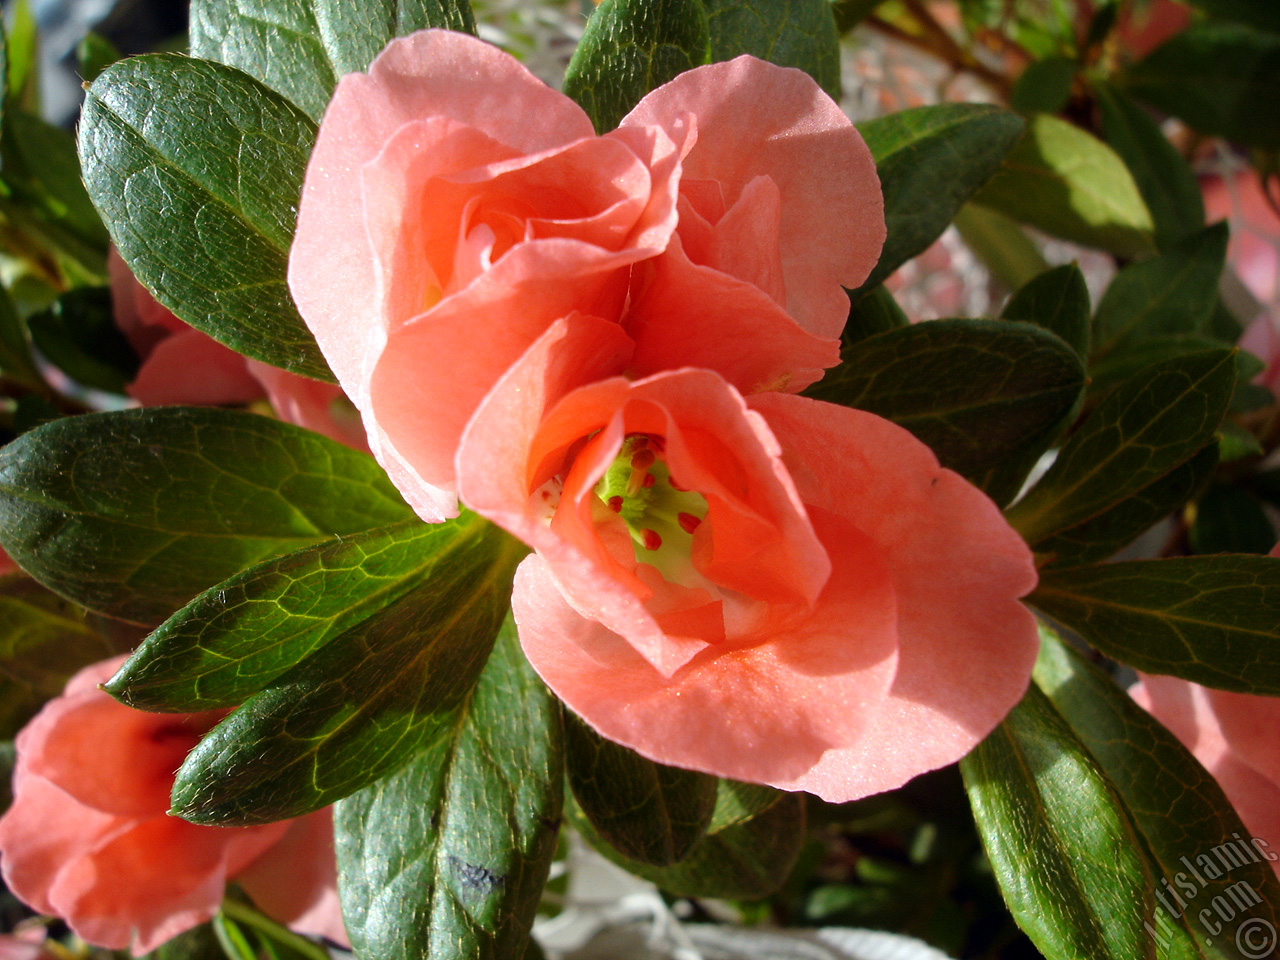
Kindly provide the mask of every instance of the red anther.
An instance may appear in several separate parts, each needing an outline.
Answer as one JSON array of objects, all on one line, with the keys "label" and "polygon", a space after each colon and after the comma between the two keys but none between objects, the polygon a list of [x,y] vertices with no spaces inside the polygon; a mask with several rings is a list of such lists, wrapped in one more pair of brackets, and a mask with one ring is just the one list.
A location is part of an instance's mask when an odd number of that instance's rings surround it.
[{"label": "red anther", "polygon": [[652,488],[657,480],[652,473],[646,473],[641,482],[642,488]]},{"label": "red anther", "polygon": [[637,451],[631,458],[631,465],[633,469],[642,471],[648,469],[655,461],[656,457],[654,452],[646,447]]},{"label": "red anther", "polygon": [[702,521],[697,516],[684,512],[679,512],[677,519],[680,527],[687,533],[691,534],[695,531]]},{"label": "red anther", "polygon": [[657,551],[662,545],[662,540],[660,536],[656,531],[647,528],[641,531],[644,548],[651,551]]},{"label": "red anther", "polygon": [[620,513],[623,506],[623,497],[619,495],[616,495],[609,498],[607,502],[609,509],[616,513]]}]

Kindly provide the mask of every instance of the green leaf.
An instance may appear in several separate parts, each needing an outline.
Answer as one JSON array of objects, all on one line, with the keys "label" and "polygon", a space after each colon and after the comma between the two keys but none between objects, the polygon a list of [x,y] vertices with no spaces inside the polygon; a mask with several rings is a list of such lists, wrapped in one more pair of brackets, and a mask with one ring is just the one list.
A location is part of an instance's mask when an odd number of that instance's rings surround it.
[{"label": "green leaf", "polygon": [[793,67],[804,70],[835,100],[840,98],[840,59],[839,40],[830,2],[826,0],[703,0],[708,17],[711,62],[730,60],[742,54],[749,54],[785,67]]},{"label": "green leaf", "polygon": [[889,331],[864,339],[845,349],[843,364],[805,392],[811,397],[868,410],[906,427],[933,450],[942,464],[970,478],[1032,444],[1054,428],[1075,403],[1083,386],[1083,371],[1073,351],[1055,335],[1029,324],[987,320],[937,320]]},{"label": "green leaf", "polygon": [[347,73],[364,70],[391,39],[423,28],[436,27],[475,33],[475,26],[468,0],[255,0],[249,3],[230,0],[193,0],[190,12],[191,55],[227,64],[257,79],[319,121],[338,78]]},{"label": "green leaf", "polygon": [[563,796],[563,764],[559,708],[525,661],[509,619],[483,672],[447,730],[407,767],[340,802],[334,810],[339,876],[347,930],[359,955],[384,960],[504,960],[523,956],[529,930],[554,853]]},{"label": "green leaf", "polygon": [[[257,960],[264,957],[270,960],[330,960],[330,953],[323,947],[268,918],[256,910],[227,897],[213,921],[214,929],[225,951],[229,944],[241,950],[244,960]],[[191,955],[179,953],[174,960],[199,960]]]},{"label": "green leaf", "polygon": [[[1144,378],[1151,367],[1188,354],[1232,349],[1231,345],[1209,336],[1197,334],[1178,334],[1145,339],[1127,346],[1121,351],[1098,360],[1090,368],[1090,395],[1096,398],[1104,395],[1118,385],[1134,378]],[[1240,376],[1240,364],[1237,358],[1236,368],[1238,392]]]},{"label": "green leaf", "polygon": [[683,72],[710,61],[711,39],[707,11],[702,0],[604,0],[593,13],[565,73],[564,92],[578,102],[591,118],[598,133],[613,129],[645,94]]},{"label": "green leaf", "polygon": [[1000,282],[1010,289],[1020,288],[1050,267],[1037,246],[1014,220],[994,210],[971,202],[962,207],[956,216],[954,224],[965,243]]},{"label": "green leaf", "polygon": [[425,524],[416,517],[316,544],[285,556],[264,561],[205,591],[156,630],[104,688],[115,698],[142,710],[194,712],[238,705],[323,646],[373,620],[443,566],[472,550],[482,527],[472,515],[470,523]]},{"label": "green leaf", "polygon": [[114,321],[111,293],[105,288],[82,287],[71,290],[59,297],[49,309],[29,318],[28,325],[33,342],[46,359],[80,384],[113,393],[124,394],[127,386],[137,374],[138,358]]},{"label": "green leaf", "polygon": [[1152,217],[1157,245],[1163,249],[1187,239],[1205,226],[1204,204],[1198,181],[1188,162],[1163,133],[1155,119],[1126,95],[1103,81],[1099,80],[1093,84],[1101,114],[1106,141],[1121,157],[1132,174]]},{"label": "green leaf", "polygon": [[8,291],[0,287],[0,375],[30,388],[44,389],[44,381],[32,357],[27,329],[19,317]]},{"label": "green leaf", "polygon": [[1193,5],[1213,16],[1254,26],[1260,29],[1280,33],[1280,9],[1270,0],[1190,0]]},{"label": "green leaf", "polygon": [[1195,519],[1189,531],[1189,543],[1196,554],[1237,553],[1268,554],[1276,543],[1276,533],[1261,503],[1256,497],[1237,486],[1225,483],[1214,483],[1197,504]]},{"label": "green leaf", "polygon": [[591,823],[596,836],[627,858],[658,866],[667,866],[685,857],[706,832],[716,805],[717,779],[699,772],[657,764],[618,744],[601,737],[568,710],[565,719],[568,779],[580,811]]},{"label": "green leaf", "polygon": [[684,859],[671,866],[659,867],[628,859],[603,842],[576,808],[570,806],[580,833],[607,858],[675,896],[750,899],[770,895],[784,883],[800,851],[804,836],[804,803],[802,795],[783,793],[756,785],[720,779],[717,790],[716,803],[708,833],[696,843]]},{"label": "green leaf", "polygon": [[1280,638],[1280,559],[1239,554],[1110,563],[1098,566],[1045,570],[1031,603],[1067,626],[1105,654],[1145,672],[1175,675],[1205,685],[1248,693],[1280,695],[1280,663],[1274,653]]},{"label": "green leaf", "polygon": [[1235,382],[1233,351],[1223,350],[1183,355],[1152,367],[1146,377],[1126,383],[1109,394],[1064,445],[1053,465],[1035,487],[1007,513],[1009,521],[1035,549],[1050,538],[1081,525],[1141,491],[1191,457],[1209,441],[1225,413]]},{"label": "green leaf", "polygon": [[17,109],[6,109],[0,139],[0,150],[3,156],[3,198],[0,202],[0,213],[14,225],[66,256],[91,277],[105,277],[107,233],[83,185],[73,137],[66,131],[48,124],[37,116]]},{"label": "green leaf", "polygon": [[973,104],[944,104],[903,111],[862,124],[858,127],[874,156],[884,196],[887,237],[880,259],[862,289],[880,283],[907,260],[922,252],[944,232],[964,203],[999,169],[1007,154],[1023,133],[1024,123],[1015,113],[992,106]]},{"label": "green leaf", "polygon": [[973,201],[1069,241],[1127,256],[1151,251],[1153,222],[1132,176],[1116,152],[1089,133],[1052,115],[1042,114],[1030,119],[1025,136],[1008,154],[1002,167],[975,197]]},{"label": "green leaf", "polygon": [[175,55],[157,54],[126,59],[108,68],[89,89],[81,118],[79,140],[85,182],[125,262],[158,300],[185,321],[245,355],[315,378],[333,379],[290,297],[285,276],[303,175],[315,136],[315,124],[294,106],[242,73],[217,64]]},{"label": "green leaf", "polygon": [[1057,113],[1065,108],[1070,98],[1072,85],[1077,68],[1075,60],[1060,55],[1031,63],[1016,80],[1011,96],[1011,106],[1020,113],[1027,115],[1038,113]]},{"label": "green leaf", "polygon": [[1184,463],[1106,510],[1072,528],[1066,529],[1037,542],[1035,546],[1042,565],[1074,566],[1100,562],[1107,559],[1162,519],[1179,510],[1195,498],[1212,477],[1219,463],[1218,444],[1209,444]]},{"label": "green leaf", "polygon": [[1094,327],[1095,354],[1098,359],[1132,346],[1141,340],[1160,336],[1203,333],[1207,327],[1217,299],[1217,286],[1224,265],[1228,232],[1224,222],[1207,228],[1162,255],[1127,266],[1118,273],[1104,293],[1098,306]]},{"label": "green leaf", "polygon": [[1091,754],[1039,690],[1033,687],[1000,725],[960,763],[984,847],[1014,917],[1043,955],[1052,959],[1126,960],[1149,955],[1149,937],[1143,927],[1153,907],[1152,881],[1126,810]]},{"label": "green leaf", "polygon": [[1238,460],[1262,455],[1264,450],[1257,437],[1250,431],[1229,418],[1219,428],[1218,435],[1220,459],[1224,463],[1232,463]]},{"label": "green leaf", "polygon": [[298,816],[326,806],[399,769],[421,751],[431,748],[455,729],[509,607],[511,577],[525,549],[498,528],[471,515],[450,522],[468,542],[415,587],[371,617],[355,625],[276,679],[210,732],[190,754],[178,772],[172,794],[174,812],[193,822],[214,825],[238,825],[268,822]]},{"label": "green leaf", "polygon": [[[1244,946],[1257,946],[1258,940],[1237,940],[1255,918],[1271,931],[1280,925],[1273,906],[1280,902],[1280,885],[1267,859],[1250,855],[1249,835],[1218,785],[1181,744],[1102,673],[1042,628],[1042,649],[1034,680],[1091,754],[1124,804],[1147,853],[1158,903],[1144,928],[1152,939],[1147,949],[1161,958],[1222,958],[1232,960],[1271,955],[1269,950],[1245,952]],[[1211,906],[1218,900],[1243,914],[1224,924]]]},{"label": "green leaf", "polygon": [[1280,149],[1280,125],[1275,124],[1274,104],[1280,100],[1280,35],[1229,22],[1209,21],[1196,23],[1164,43],[1117,80],[1128,93],[1161,111],[1177,116],[1198,131],[1262,149]]},{"label": "green leaf", "polygon": [[1036,324],[1054,333],[1074,348],[1079,356],[1087,357],[1089,349],[1090,298],[1084,277],[1077,265],[1072,263],[1047,270],[1024,285],[1011,297],[1001,314],[1002,319]]},{"label": "green leaf", "polygon": [[850,293],[851,307],[849,317],[841,335],[843,345],[849,346],[873,335],[908,326],[910,322],[906,315],[887,288],[881,283],[862,292]]},{"label": "green leaf", "polygon": [[0,450],[0,543],[26,570],[51,589],[103,614],[141,623],[159,622],[199,593],[253,563],[332,536],[349,534],[412,516],[382,470],[370,457],[309,431],[260,416],[208,408],[165,407],[68,417],[37,427]]},{"label": "green leaf", "polygon": [[33,14],[30,0],[16,0],[7,12],[5,28],[6,48],[6,63],[5,94],[7,100],[25,110],[35,112],[39,110],[39,27]]},{"label": "green leaf", "polygon": [[81,609],[49,592],[27,577],[14,575],[0,578],[0,741],[12,738],[47,700],[61,693],[67,681],[77,670],[122,651],[122,647],[113,643],[89,625]]}]

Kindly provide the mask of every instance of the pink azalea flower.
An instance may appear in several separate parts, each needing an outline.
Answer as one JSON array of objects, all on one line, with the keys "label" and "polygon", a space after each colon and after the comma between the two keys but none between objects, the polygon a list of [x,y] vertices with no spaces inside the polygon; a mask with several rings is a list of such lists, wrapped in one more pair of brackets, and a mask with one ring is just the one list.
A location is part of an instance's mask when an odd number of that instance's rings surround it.
[{"label": "pink azalea flower", "polygon": [[[1274,734],[1280,719],[1280,698],[1237,693],[1207,688],[1175,677],[1144,675],[1130,691],[1132,698],[1170,730],[1217,781],[1251,835],[1267,842],[1280,854],[1280,742]],[[1280,861],[1272,861],[1273,868],[1280,874]]]},{"label": "pink azalea flower", "polygon": [[116,324],[142,361],[136,377],[128,387],[128,394],[145,406],[172,404],[209,405],[243,405],[266,398],[282,420],[316,431],[356,449],[369,450],[362,426],[339,387],[313,380],[245,357],[182,321],[153,297],[139,282],[112,246],[107,261]]},{"label": "pink azalea flower", "polygon": [[227,881],[234,878],[264,910],[299,930],[345,942],[337,901],[330,815],[327,810],[293,821],[243,828],[200,827],[167,814],[174,775],[186,754],[226,711],[191,715],[146,713],[121,705],[98,688],[125,659],[121,657],[86,668],[18,734],[13,804],[0,821],[0,870],[9,889],[36,911],[63,918],[83,940],[104,947],[147,953],[179,933],[211,918],[219,908]]},{"label": "pink azalea flower", "polygon": [[636,377],[686,363],[714,369],[742,390],[801,389],[838,360],[838,334],[849,307],[839,284],[858,285],[876,261],[884,233],[882,205],[871,155],[848,120],[806,75],[747,57],[691,71],[648,95],[616,130],[598,137],[580,107],[536,79],[514,59],[475,38],[433,29],[392,41],[365,73],[344,76],[326,113],[307,174],[290,265],[291,293],[343,386],[363,414],[375,454],[424,519],[439,520],[457,513],[455,452],[469,419],[503,373],[555,322],[571,314],[601,317],[621,326],[633,343],[624,372]]},{"label": "pink azalea flower", "polygon": [[989,499],[948,469],[906,431],[872,414],[781,393],[746,397],[715,372],[685,368],[635,380],[604,376],[626,359],[630,341],[615,324],[577,315],[558,322],[499,380],[468,427],[457,457],[462,500],[536,548],[517,573],[513,605],[525,654],[554,692],[600,733],[660,762],[812,793],[837,803],[882,791],[962,756],[995,726],[1024,693],[1037,649],[1035,622],[1017,600],[1037,582],[1030,552]]}]

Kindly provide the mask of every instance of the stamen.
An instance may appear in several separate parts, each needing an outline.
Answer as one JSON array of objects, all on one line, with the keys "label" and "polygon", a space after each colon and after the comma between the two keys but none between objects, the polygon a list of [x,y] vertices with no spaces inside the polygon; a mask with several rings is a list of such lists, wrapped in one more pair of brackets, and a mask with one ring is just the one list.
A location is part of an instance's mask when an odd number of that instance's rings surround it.
[{"label": "stamen", "polygon": [[702,522],[700,518],[692,514],[685,512],[680,512],[677,517],[678,525],[687,533],[692,534]]},{"label": "stamen", "polygon": [[647,489],[653,487],[656,481],[655,476],[651,473],[646,473],[641,483],[641,487]]},{"label": "stamen", "polygon": [[631,465],[635,470],[646,471],[652,466],[656,459],[655,452],[651,449],[646,447],[637,451],[631,458]]},{"label": "stamen", "polygon": [[643,545],[646,550],[655,551],[661,548],[662,544],[662,540],[660,536],[656,531],[646,528],[641,533],[643,540]]},{"label": "stamen", "polygon": [[624,501],[622,496],[616,495],[609,498],[607,502],[609,509],[616,513],[620,513],[622,509]]}]

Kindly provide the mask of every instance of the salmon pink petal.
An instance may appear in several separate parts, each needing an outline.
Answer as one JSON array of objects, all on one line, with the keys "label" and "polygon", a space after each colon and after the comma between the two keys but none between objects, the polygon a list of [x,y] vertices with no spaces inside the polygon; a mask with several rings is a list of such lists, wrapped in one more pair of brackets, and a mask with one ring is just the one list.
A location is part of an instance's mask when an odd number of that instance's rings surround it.
[{"label": "salmon pink petal", "polygon": [[376,262],[365,231],[359,172],[404,124],[436,116],[473,129],[517,153],[539,152],[595,135],[590,121],[576,104],[536,79],[512,57],[471,36],[431,29],[392,41],[371,64],[368,74],[347,74],[339,82],[320,129],[305,181],[289,270],[290,290],[335,373],[354,401],[361,402],[357,386],[381,347],[382,327]]},{"label": "salmon pink petal", "polygon": [[327,808],[290,822],[288,832],[275,844],[234,877],[265,914],[299,932],[320,936],[344,945],[348,943],[337,896],[336,864],[331,810]]},{"label": "salmon pink petal", "polygon": [[256,360],[246,359],[247,370],[261,385],[277,415],[284,421],[312,430],[355,449],[368,452],[367,438],[358,412],[337,386],[307,378]]},{"label": "salmon pink petal", "polygon": [[143,362],[134,381],[128,387],[129,395],[144,405],[181,404],[210,405],[249,403],[265,396],[263,388],[247,371],[244,357],[198,330],[188,326],[157,343]]},{"label": "salmon pink petal", "polygon": [[851,575],[832,585],[842,601],[837,616],[804,622],[793,632],[753,646],[708,646],[667,678],[626,641],[596,621],[581,616],[565,599],[547,561],[537,555],[527,558],[518,569],[512,603],[524,651],[539,675],[571,708],[600,733],[656,761],[755,782],[778,782],[800,777],[833,748],[856,737],[892,680],[894,602],[886,573],[864,541],[855,536],[833,546],[851,562],[841,565]]},{"label": "salmon pink petal", "polygon": [[137,956],[151,951],[172,937],[212,917],[221,904],[227,875],[228,830],[235,829],[237,843],[246,848],[256,846],[259,852],[274,843],[287,828],[284,823],[250,828],[202,828],[172,817],[162,816],[137,822],[135,826],[67,864],[50,889],[49,900],[54,909],[87,942],[118,949],[130,946]]},{"label": "salmon pink petal", "polygon": [[432,514],[429,508],[451,502],[456,485],[454,458],[466,423],[503,373],[558,319],[574,311],[578,304],[598,305],[608,314],[607,301],[622,297],[626,276],[596,269],[583,255],[585,245],[573,240],[554,239],[525,244],[510,253],[462,291],[449,297],[423,316],[391,333],[368,389],[370,409],[378,412],[371,431],[371,446],[404,495],[426,520],[439,520],[456,512],[456,506]]},{"label": "salmon pink petal", "polygon": [[[1280,702],[1277,698],[1198,687],[1205,698],[1223,736],[1236,756],[1273,783],[1280,784],[1280,741],[1276,736],[1276,725],[1280,720]],[[1280,845],[1280,834],[1275,841]]]},{"label": "salmon pink petal", "polygon": [[14,803],[0,820],[0,868],[7,888],[38,912],[50,915],[58,913],[49,898],[49,892],[66,866],[88,852],[91,842],[103,842],[128,829],[135,821],[86,807],[44,778],[30,773],[20,765],[14,776]]},{"label": "salmon pink petal", "polygon": [[[686,113],[697,117],[697,141],[684,158],[682,178],[720,182],[727,210],[757,177],[770,178],[781,194],[779,240],[787,310],[807,331],[826,339],[838,337],[848,314],[848,302],[840,286],[857,287],[877,262],[885,235],[882,199],[871,153],[848,119],[806,73],[744,56],[729,62],[700,67],[685,73],[647,95],[622,122],[623,127],[655,125],[667,128]],[[724,263],[719,269],[741,277],[732,264]]]},{"label": "salmon pink petal", "polygon": [[50,781],[87,806],[115,816],[142,817],[163,815],[168,808],[174,773],[203,734],[215,723],[220,714],[195,716],[147,713],[122,705],[94,688],[49,701],[37,716],[19,733],[16,743],[26,769]]},{"label": "salmon pink petal", "polygon": [[694,264],[684,253],[678,236],[664,255],[637,267],[638,283],[625,325],[637,345],[632,371],[637,378],[688,365],[716,371],[745,394],[771,390],[799,391],[820,379],[826,369],[839,363],[839,340],[819,338],[802,327],[760,288],[714,269]]},{"label": "salmon pink petal", "polygon": [[874,541],[881,548],[898,601],[899,666],[889,696],[858,743],[828,753],[812,771],[787,785],[831,799],[857,797],[893,788],[919,773],[960,759],[998,723],[1024,694],[1039,645],[1034,618],[1017,600],[1034,588],[1037,579],[1030,551],[988,498],[953,472],[939,467],[931,451],[900,427],[866,412],[789,395],[763,394],[750,399],[752,407],[763,414],[777,437],[800,496],[816,517],[819,510],[841,518]]}]

